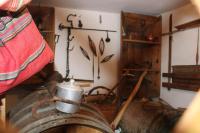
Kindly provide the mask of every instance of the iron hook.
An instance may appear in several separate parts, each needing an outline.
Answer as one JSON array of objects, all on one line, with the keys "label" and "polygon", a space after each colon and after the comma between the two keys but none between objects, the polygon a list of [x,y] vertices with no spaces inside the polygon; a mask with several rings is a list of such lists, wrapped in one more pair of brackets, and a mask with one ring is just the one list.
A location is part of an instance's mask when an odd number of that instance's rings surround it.
[{"label": "iron hook", "polygon": [[69,38],[70,43],[74,38],[74,37],[73,35],[71,38]]},{"label": "iron hook", "polygon": [[73,45],[73,47],[68,49],[70,52],[73,51],[74,47]]},{"label": "iron hook", "polygon": [[76,17],[78,15],[74,14],[69,14],[67,17],[67,22],[70,23],[70,26],[73,27],[73,21],[69,19],[71,16]]}]

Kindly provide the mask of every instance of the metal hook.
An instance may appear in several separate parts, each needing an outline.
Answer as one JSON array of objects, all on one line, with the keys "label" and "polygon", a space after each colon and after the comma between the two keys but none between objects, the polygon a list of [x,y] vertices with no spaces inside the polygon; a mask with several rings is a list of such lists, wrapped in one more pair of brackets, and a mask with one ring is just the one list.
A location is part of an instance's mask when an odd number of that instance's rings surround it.
[{"label": "metal hook", "polygon": [[70,43],[74,38],[74,37],[73,35],[71,38],[69,38]]},{"label": "metal hook", "polygon": [[76,17],[78,15],[74,14],[69,14],[67,17],[67,22],[69,22],[71,26],[72,28],[73,26],[73,21],[69,19],[71,16]]},{"label": "metal hook", "polygon": [[73,47],[68,49],[70,52],[73,51],[73,50],[75,46],[71,46]]}]

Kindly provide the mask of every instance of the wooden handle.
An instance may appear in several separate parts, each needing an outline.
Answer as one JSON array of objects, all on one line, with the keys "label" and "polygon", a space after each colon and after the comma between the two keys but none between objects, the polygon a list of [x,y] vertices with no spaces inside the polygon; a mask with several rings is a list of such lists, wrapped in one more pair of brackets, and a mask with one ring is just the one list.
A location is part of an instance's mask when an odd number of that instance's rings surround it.
[{"label": "wooden handle", "polygon": [[136,85],[132,91],[128,99],[117,115],[114,120],[111,124],[111,126],[114,130],[116,128],[120,121],[124,113],[131,102],[132,100],[135,96],[139,89],[142,82],[144,78],[147,73],[147,70],[145,70],[141,75],[139,78],[139,79]]}]

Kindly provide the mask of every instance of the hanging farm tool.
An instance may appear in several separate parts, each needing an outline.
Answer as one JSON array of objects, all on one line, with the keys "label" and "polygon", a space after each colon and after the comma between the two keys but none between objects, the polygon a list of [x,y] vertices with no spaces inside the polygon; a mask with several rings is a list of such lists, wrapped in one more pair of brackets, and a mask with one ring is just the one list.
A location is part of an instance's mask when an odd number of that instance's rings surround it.
[{"label": "hanging farm tool", "polygon": [[102,37],[99,44],[99,48],[98,61],[98,74],[97,79],[100,79],[100,57],[103,56],[105,48],[105,44],[103,39]]},{"label": "hanging farm tool", "polygon": [[83,54],[85,58],[87,58],[90,62],[90,58],[88,53],[85,49],[80,46],[81,53]]},{"label": "hanging farm tool", "polygon": [[94,58],[97,57],[97,53],[95,44],[89,35],[88,37],[90,50],[92,51],[93,55],[93,60],[92,64],[93,64],[92,70],[93,74],[93,81],[94,79]]}]

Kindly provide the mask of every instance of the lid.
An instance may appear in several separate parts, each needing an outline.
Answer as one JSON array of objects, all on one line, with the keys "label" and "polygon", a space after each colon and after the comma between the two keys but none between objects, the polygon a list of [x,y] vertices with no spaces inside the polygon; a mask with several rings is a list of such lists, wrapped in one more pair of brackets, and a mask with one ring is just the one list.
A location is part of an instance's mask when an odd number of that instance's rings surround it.
[{"label": "lid", "polygon": [[67,82],[58,83],[57,86],[63,89],[67,89],[77,91],[84,91],[80,88],[81,87],[75,84],[75,80],[74,79],[70,79],[70,80],[71,81]]}]

